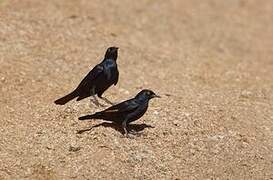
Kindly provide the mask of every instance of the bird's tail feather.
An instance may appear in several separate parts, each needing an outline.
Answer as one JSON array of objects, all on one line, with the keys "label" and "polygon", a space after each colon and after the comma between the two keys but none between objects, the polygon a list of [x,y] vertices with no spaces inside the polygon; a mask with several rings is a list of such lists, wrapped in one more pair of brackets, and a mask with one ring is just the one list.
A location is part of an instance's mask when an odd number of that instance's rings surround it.
[{"label": "bird's tail feather", "polygon": [[75,98],[78,96],[78,93],[75,89],[74,91],[67,95],[61,98],[56,100],[57,101],[54,101],[55,104],[62,105],[66,104],[66,103]]},{"label": "bird's tail feather", "polygon": [[82,116],[77,119],[82,120],[94,119],[98,119],[101,118],[100,113],[95,113],[95,114],[83,116]]}]

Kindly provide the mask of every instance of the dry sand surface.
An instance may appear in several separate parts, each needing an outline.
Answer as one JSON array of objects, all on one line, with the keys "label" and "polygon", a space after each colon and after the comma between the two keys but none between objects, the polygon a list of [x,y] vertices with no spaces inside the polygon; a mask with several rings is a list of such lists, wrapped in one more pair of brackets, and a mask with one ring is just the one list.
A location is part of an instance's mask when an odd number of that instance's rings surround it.
[{"label": "dry sand surface", "polygon": [[[91,0],[0,0],[0,137],[0,179],[273,179],[273,0],[191,0],[136,0],[113,1]],[[77,117],[103,109],[90,104],[90,98],[77,102],[73,101],[64,106],[56,106],[53,101],[72,90],[92,67],[101,60],[107,47],[112,45],[120,47],[118,62],[120,73],[120,79],[118,85],[109,89],[104,95],[115,102],[128,99],[144,88],[149,88],[164,97],[160,99],[153,99],[146,114],[131,127],[141,131],[141,135],[133,138],[124,138],[117,128],[100,120],[79,122]],[[89,128],[99,126],[81,134],[77,134],[78,130]],[[149,124],[154,128],[146,128]]]}]

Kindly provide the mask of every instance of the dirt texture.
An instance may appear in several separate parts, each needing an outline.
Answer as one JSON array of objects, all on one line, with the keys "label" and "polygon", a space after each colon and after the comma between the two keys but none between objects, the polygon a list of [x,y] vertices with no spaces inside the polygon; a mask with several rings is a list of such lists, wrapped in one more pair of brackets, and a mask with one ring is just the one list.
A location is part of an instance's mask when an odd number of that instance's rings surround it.
[{"label": "dirt texture", "polygon": [[[0,0],[0,138],[0,179],[231,179],[273,179],[273,1],[265,0],[168,0],[111,0],[39,0]],[[119,128],[100,120],[79,122],[77,117],[105,109],[90,104],[90,98],[79,102],[73,101],[64,106],[57,106],[52,102],[73,89],[93,66],[103,58],[106,48],[113,45],[120,47],[118,62],[120,73],[119,83],[115,87],[111,87],[105,94],[108,99],[117,102],[131,98],[142,89],[148,88],[161,95],[162,99],[153,99],[146,114],[131,127],[140,131],[141,135],[130,138],[124,138]],[[94,128],[81,134],[76,132],[90,127]]]}]

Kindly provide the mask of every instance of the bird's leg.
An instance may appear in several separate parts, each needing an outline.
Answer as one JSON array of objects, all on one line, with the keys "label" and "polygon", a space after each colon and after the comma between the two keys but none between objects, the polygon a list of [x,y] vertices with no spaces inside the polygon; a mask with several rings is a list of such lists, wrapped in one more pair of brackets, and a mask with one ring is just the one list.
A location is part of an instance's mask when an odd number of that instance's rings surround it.
[{"label": "bird's leg", "polygon": [[127,120],[124,120],[122,123],[122,127],[124,131],[124,136],[127,137],[128,137],[127,124]]},{"label": "bird's leg", "polygon": [[127,119],[122,122],[122,127],[124,131],[124,137],[128,138],[132,138],[134,137],[129,134],[131,132],[128,132],[127,127]]},{"label": "bird's leg", "polygon": [[90,95],[93,97],[93,101],[91,98],[90,101],[98,107],[101,106],[101,105],[96,97],[95,87],[92,87],[90,91]]},{"label": "bird's leg", "polygon": [[92,99],[90,99],[91,103],[96,104],[94,105],[99,106],[100,105],[98,100],[95,95],[92,95]]},{"label": "bird's leg", "polygon": [[97,95],[93,95],[94,103],[95,105],[100,106],[100,104],[96,96]]},{"label": "bird's leg", "polygon": [[102,106],[103,108],[103,105],[99,103],[98,99],[97,99],[96,95],[91,96],[93,97],[93,101],[91,98],[91,102],[95,104],[95,105],[99,107]]},{"label": "bird's leg", "polygon": [[101,99],[102,99],[107,103],[111,105],[116,105],[113,103],[105,97],[101,97]]}]

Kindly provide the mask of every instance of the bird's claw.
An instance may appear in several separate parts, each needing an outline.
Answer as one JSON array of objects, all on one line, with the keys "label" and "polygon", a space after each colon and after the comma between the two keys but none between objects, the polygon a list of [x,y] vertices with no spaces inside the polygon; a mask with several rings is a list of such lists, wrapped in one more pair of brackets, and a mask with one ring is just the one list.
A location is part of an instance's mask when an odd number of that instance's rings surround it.
[{"label": "bird's claw", "polygon": [[90,108],[92,105],[93,103],[95,106],[100,107],[105,107],[107,106],[96,101],[91,100],[91,102],[92,104],[90,104]]},{"label": "bird's claw", "polygon": [[135,137],[131,134],[127,133],[128,134],[124,134],[124,137],[129,139],[133,139]]},{"label": "bird's claw", "polygon": [[124,137],[127,138],[132,139],[136,137],[139,137],[142,133],[132,130],[130,131],[129,132],[124,134]]},{"label": "bird's claw", "polygon": [[141,133],[134,130],[130,130],[129,133],[133,135],[140,135]]},{"label": "bird's claw", "polygon": [[103,100],[108,104],[112,105],[112,106],[116,104],[117,103],[114,103],[109,100],[105,97],[101,97],[102,101]]},{"label": "bird's claw", "polygon": [[102,104],[97,104],[97,107],[108,107],[106,105]]}]

